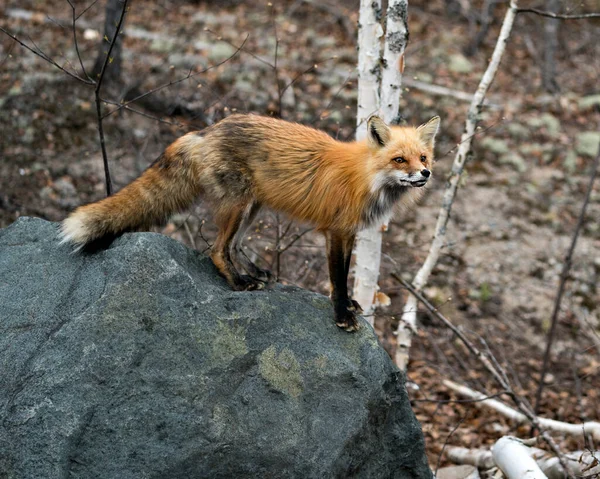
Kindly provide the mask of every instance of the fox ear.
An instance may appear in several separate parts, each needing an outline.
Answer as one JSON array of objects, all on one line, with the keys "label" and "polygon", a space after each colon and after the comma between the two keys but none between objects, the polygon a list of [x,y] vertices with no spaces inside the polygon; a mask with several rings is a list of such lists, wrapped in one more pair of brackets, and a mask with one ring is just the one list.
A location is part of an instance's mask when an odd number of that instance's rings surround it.
[{"label": "fox ear", "polygon": [[419,126],[417,130],[422,140],[426,143],[428,147],[433,148],[435,141],[435,137],[439,129],[440,123],[440,116],[435,116],[427,122]]},{"label": "fox ear", "polygon": [[367,136],[370,143],[376,146],[381,147],[386,145],[389,141],[391,137],[391,133],[390,129],[381,118],[373,114],[367,121]]}]

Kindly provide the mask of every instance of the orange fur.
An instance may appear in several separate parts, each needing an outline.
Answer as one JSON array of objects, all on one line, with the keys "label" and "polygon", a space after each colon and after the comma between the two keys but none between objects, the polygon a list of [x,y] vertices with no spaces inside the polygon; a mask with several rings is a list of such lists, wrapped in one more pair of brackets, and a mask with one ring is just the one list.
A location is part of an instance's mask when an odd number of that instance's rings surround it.
[{"label": "orange fur", "polygon": [[[433,158],[434,139],[439,123],[437,117],[421,127],[390,127],[377,117],[372,117],[367,124],[368,135],[364,141],[344,143],[333,139],[323,132],[309,127],[276,119],[250,115],[233,115],[201,132],[192,132],[178,139],[137,179],[112,196],[77,209],[62,224],[63,240],[82,246],[107,236],[115,236],[126,231],[145,229],[167,219],[169,215],[188,207],[200,195],[213,206],[219,233],[211,256],[219,270],[235,289],[247,289],[261,286],[242,277],[233,265],[231,249],[239,246],[240,237],[239,230],[247,227],[260,207],[265,206],[285,213],[295,219],[313,224],[320,230],[335,235],[334,244],[344,244],[344,259],[349,253],[355,232],[378,221],[390,212],[394,203],[408,203],[420,194],[421,189],[412,186],[423,186],[429,177]],[[268,273],[240,259],[248,273],[267,277]]]}]

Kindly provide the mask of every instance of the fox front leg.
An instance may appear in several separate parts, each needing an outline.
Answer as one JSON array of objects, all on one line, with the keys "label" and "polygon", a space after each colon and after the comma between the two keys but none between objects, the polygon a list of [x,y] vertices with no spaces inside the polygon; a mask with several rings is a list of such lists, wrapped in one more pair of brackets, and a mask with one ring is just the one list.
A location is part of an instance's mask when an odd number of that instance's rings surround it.
[{"label": "fox front leg", "polygon": [[327,251],[330,280],[332,289],[331,293],[331,297],[333,304],[335,321],[337,326],[349,332],[353,332],[359,330],[359,324],[357,316],[361,311],[358,303],[349,299],[348,293],[347,282],[351,254],[354,237],[348,238],[333,232],[328,232],[326,236],[327,242]]}]

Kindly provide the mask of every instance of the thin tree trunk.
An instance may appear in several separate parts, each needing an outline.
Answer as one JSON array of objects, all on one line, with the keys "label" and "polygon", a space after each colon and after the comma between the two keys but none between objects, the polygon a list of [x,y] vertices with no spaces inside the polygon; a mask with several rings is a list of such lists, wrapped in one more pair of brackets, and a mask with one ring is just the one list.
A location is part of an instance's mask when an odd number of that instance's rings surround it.
[{"label": "thin tree trunk", "polygon": [[[359,54],[358,59],[358,105],[356,139],[363,140],[367,134],[366,124],[368,117],[378,111],[380,104],[379,88],[380,76],[380,58],[381,52],[380,39],[383,34],[383,30],[380,23],[381,9],[381,0],[361,0],[360,5],[358,37]],[[353,296],[362,306],[367,314],[369,310],[369,305],[373,303],[373,285],[370,279],[374,274],[378,276],[380,256],[376,250],[376,245],[372,245],[362,240],[359,233],[355,253],[357,259],[355,269],[355,282]],[[377,263],[376,272],[374,264]]]},{"label": "thin tree trunk", "polygon": [[[388,5],[386,27],[386,33],[381,75],[381,102],[379,110],[383,119],[386,123],[396,123],[400,120],[399,111],[403,65],[403,57],[408,39],[407,12],[408,0],[390,0]],[[382,233],[388,225],[381,225],[360,232],[357,236],[356,248],[355,279],[353,294],[354,299],[361,305],[371,324],[373,324],[373,318],[372,313],[376,305],[376,297],[380,266]],[[372,112],[364,112],[370,114],[378,109],[379,105],[374,105]],[[359,122],[361,117],[359,99]],[[370,3],[372,12],[374,3]]]},{"label": "thin tree trunk", "polygon": [[[505,15],[501,30],[489,64],[473,97],[467,116],[465,126],[445,189],[442,205],[439,212],[433,240],[427,257],[424,263],[417,273],[413,281],[414,288],[419,291],[424,287],[439,257],[442,247],[445,242],[445,234],[452,206],[465,163],[469,156],[481,106],[488,90],[493,80],[505,50],[506,44],[509,38],[517,11],[517,0],[512,0]],[[416,322],[416,316],[418,301],[414,295],[409,295],[397,331],[398,342],[396,357],[396,364],[404,371],[408,364],[412,336],[417,327]]]}]

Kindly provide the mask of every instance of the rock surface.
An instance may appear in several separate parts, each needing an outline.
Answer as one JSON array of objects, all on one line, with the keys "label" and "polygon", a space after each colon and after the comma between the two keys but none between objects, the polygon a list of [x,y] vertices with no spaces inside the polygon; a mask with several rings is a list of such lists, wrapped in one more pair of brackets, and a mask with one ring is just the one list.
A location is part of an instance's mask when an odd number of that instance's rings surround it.
[{"label": "rock surface", "polygon": [[422,432],[410,408],[401,376],[366,323],[359,333],[348,334],[335,327],[328,298],[299,289],[280,286],[268,292],[231,292],[207,258],[162,235],[150,233],[128,234],[117,240],[108,250],[91,255],[71,254],[69,246],[57,246],[57,224],[25,217],[0,232],[0,478],[270,478],[331,478],[335,477],[402,478],[431,478],[425,457]]}]

